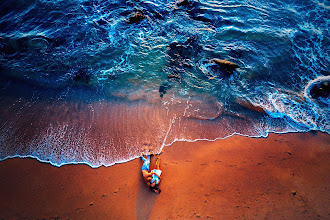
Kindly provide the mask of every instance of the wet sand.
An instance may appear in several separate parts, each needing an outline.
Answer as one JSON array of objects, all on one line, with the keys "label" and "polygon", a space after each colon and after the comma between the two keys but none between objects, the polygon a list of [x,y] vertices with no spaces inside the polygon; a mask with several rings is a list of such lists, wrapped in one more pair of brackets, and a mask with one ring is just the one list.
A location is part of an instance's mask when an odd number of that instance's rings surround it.
[{"label": "wet sand", "polygon": [[[330,175],[330,135],[318,132],[292,134],[271,134],[266,138],[250,138],[238,136],[216,141],[178,142],[164,149],[161,156],[162,181],[160,185],[162,192],[158,195],[148,190],[142,178],[140,169],[143,161],[138,159],[122,164],[94,169],[86,165],[66,165],[59,168],[33,159],[10,159],[0,162],[0,219],[191,219],[303,219],[330,219],[329,201]],[[156,158],[152,157],[152,167]]]}]

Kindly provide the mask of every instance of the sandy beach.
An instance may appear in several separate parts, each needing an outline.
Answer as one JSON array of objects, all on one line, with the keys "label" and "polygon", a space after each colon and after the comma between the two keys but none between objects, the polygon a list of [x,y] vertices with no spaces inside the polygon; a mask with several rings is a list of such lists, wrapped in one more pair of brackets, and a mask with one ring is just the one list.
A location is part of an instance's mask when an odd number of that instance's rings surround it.
[{"label": "sandy beach", "polygon": [[[86,165],[65,165],[59,168],[33,159],[10,159],[0,162],[0,219],[330,219],[329,201],[330,171],[330,135],[319,132],[308,132],[310,133],[271,134],[266,138],[252,138],[237,136],[215,141],[177,142],[165,148],[160,156],[163,173],[160,186],[162,193],[158,195],[148,190],[142,178],[141,171],[142,162],[139,158],[129,162],[108,167],[92,168]],[[152,160],[152,166],[156,159],[156,155]]]}]

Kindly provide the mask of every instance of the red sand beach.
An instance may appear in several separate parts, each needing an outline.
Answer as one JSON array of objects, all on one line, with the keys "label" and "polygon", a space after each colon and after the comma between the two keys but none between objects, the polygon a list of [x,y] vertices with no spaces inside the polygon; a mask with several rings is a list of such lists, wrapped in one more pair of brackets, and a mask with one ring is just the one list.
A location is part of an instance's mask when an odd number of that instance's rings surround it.
[{"label": "red sand beach", "polygon": [[141,171],[142,160],[138,159],[109,167],[91,168],[86,165],[66,165],[59,168],[33,159],[10,159],[0,162],[0,219],[192,219],[315,219],[330,219],[329,195],[330,145],[330,135],[318,132],[283,134],[271,134],[266,138],[250,138],[238,136],[216,141],[178,142],[164,149],[161,156],[162,181],[160,185],[162,192],[158,195],[148,190],[142,178]]}]

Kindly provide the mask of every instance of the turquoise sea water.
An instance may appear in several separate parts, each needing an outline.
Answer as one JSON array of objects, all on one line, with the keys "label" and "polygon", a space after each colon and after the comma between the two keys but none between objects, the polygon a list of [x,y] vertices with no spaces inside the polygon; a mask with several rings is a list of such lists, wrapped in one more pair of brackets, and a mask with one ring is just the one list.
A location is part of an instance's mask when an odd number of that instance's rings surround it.
[{"label": "turquoise sea water", "polygon": [[[329,40],[330,5],[328,1],[307,0],[291,1],[286,0],[256,1],[112,1],[101,0],[89,1],[8,0],[0,4],[0,156],[2,160],[11,157],[34,157],[57,166],[73,163],[86,163],[93,167],[106,166],[132,159],[147,151],[160,152],[163,147],[179,140],[193,141],[201,139],[213,140],[237,134],[254,137],[265,137],[270,132],[283,133],[315,130],[330,133]],[[236,64],[235,68],[225,65],[218,65],[216,60],[226,60]]]}]

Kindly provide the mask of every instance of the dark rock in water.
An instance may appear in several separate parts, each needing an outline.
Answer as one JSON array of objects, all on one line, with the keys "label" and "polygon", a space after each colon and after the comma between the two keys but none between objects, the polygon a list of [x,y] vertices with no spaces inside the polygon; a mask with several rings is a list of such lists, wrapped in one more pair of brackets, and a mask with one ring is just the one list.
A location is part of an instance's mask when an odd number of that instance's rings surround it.
[{"label": "dark rock in water", "polygon": [[184,58],[189,58],[195,54],[199,53],[200,52],[202,47],[198,44],[197,39],[197,37],[193,36],[194,37],[189,37],[185,42],[180,44],[180,43],[175,42],[171,43],[168,47],[168,55],[173,58],[178,59],[176,58],[181,58],[186,59]]},{"label": "dark rock in water", "polygon": [[156,10],[148,4],[146,3],[142,4],[138,5],[140,6],[135,6],[135,8],[132,12],[132,10],[126,10],[120,13],[121,16],[129,17],[126,20],[127,23],[131,24],[138,23],[147,18],[150,20],[154,20],[158,19],[162,20],[164,19],[163,14]]},{"label": "dark rock in water", "polygon": [[165,83],[161,84],[161,85],[159,89],[160,97],[162,98],[165,93],[166,95],[166,91],[171,88],[171,85],[166,84],[168,83]]},{"label": "dark rock in water", "polygon": [[133,23],[138,23],[146,17],[141,11],[139,11],[135,12],[132,16],[130,16],[127,22],[128,23],[132,24]]},{"label": "dark rock in water", "polygon": [[187,0],[183,0],[176,2],[176,5],[179,6],[186,6],[191,4],[191,1]]},{"label": "dark rock in water", "polygon": [[[128,10],[126,12],[122,12],[121,15],[126,15],[131,14],[131,18],[132,17],[138,21],[136,22],[132,21],[131,23],[137,23],[141,21],[142,19],[146,18],[154,20],[159,19],[161,20],[164,19],[164,16],[169,14],[169,11],[166,10],[156,6],[152,3],[148,1],[132,0],[134,1],[125,1],[126,6],[129,6],[130,8],[134,8],[134,10],[135,14],[132,14],[132,11]],[[136,16],[136,15],[137,12],[141,14]],[[135,18],[134,17],[140,17],[137,19]],[[128,19],[128,23],[130,23],[129,21]]]},{"label": "dark rock in water", "polygon": [[225,60],[221,60],[219,59],[215,58],[210,60],[210,61],[215,64],[209,67],[217,73],[219,73],[225,76],[229,76],[233,74],[235,69],[238,68],[238,65],[229,61]]},{"label": "dark rock in water", "polygon": [[80,68],[82,69],[78,69],[75,73],[74,71],[73,78],[73,79],[75,82],[79,82],[88,83],[86,84],[90,83],[91,79],[91,77],[88,73],[88,70],[85,68]]},{"label": "dark rock in water", "polygon": [[213,62],[219,66],[225,69],[232,70],[236,70],[234,69],[238,68],[238,65],[232,62],[228,61],[224,59],[222,60],[215,58],[211,60]]},{"label": "dark rock in water", "polygon": [[187,47],[183,45],[176,42],[171,43],[168,47],[168,54],[169,56],[174,58],[183,57],[187,57],[187,54],[189,57],[189,50],[187,50]]},{"label": "dark rock in water", "polygon": [[181,7],[179,8],[187,9],[189,12],[195,9],[200,8],[200,3],[198,1],[192,0],[180,0],[176,2],[176,7]]},{"label": "dark rock in water", "polygon": [[169,62],[167,66],[168,71],[167,72],[167,76],[169,80],[174,81],[179,81],[181,82],[182,77],[188,69],[193,68],[193,66],[191,60],[195,58],[199,53],[202,49],[202,47],[198,44],[198,40],[196,36],[194,36],[187,38],[187,40],[183,43],[173,42],[167,47],[168,49],[167,54],[169,57]]},{"label": "dark rock in water", "polygon": [[326,81],[325,82],[321,82],[312,86],[311,90],[310,88],[310,93],[311,97],[315,99],[322,98],[326,98],[330,97],[330,82]]}]

